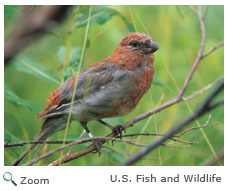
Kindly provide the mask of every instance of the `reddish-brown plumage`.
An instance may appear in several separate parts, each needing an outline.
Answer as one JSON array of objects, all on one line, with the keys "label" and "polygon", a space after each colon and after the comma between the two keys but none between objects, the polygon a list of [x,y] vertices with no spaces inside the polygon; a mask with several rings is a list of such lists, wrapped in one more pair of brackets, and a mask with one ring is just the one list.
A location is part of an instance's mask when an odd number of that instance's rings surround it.
[{"label": "reddish-brown plumage", "polygon": [[[47,101],[49,104],[44,110],[37,115],[37,118],[43,118],[43,124],[40,132],[36,140],[44,140],[56,132],[65,129],[71,105],[75,83],[77,82],[75,97],[72,107],[71,116],[71,120],[78,120],[88,133],[89,131],[86,125],[88,121],[96,120],[99,121],[104,118],[121,116],[126,114],[135,108],[141,98],[149,89],[153,79],[154,69],[154,57],[153,53],[158,49],[158,45],[148,36],[143,33],[132,33],[123,39],[112,55],[105,59],[91,65],[82,71],[81,73],[70,78],[61,86],[49,95]],[[29,150],[27,150],[15,164],[18,164],[27,154]],[[94,143],[97,149],[98,145]]]},{"label": "reddish-brown plumage", "polygon": [[[92,86],[93,75],[86,74],[90,69],[95,73],[99,73],[99,71],[108,70],[110,69],[106,69],[114,65],[118,66],[118,70],[124,71],[122,70],[130,71],[129,76],[126,72],[127,77],[132,81],[134,86],[133,91],[130,91],[125,95],[121,97],[114,102],[106,103],[100,106],[110,109],[104,112],[102,108],[99,112],[99,107],[89,108],[87,112],[96,113],[96,117],[90,119],[94,121],[94,118],[102,118],[116,116],[125,114],[132,110],[136,106],[138,102],[141,98],[146,92],[149,88],[151,84],[153,79],[154,69],[153,65],[154,57],[153,52],[157,50],[157,46],[154,50],[146,44],[148,41],[152,41],[152,38],[142,33],[132,33],[124,38],[111,56],[105,59],[91,65],[82,71],[79,75],[85,75],[85,80],[90,81],[87,83],[88,89],[90,85],[90,82]],[[56,112],[57,108],[61,106],[61,103],[70,103],[70,99],[66,100],[66,97],[72,98],[72,95],[63,95],[68,92],[72,94],[72,92],[68,89],[73,89],[77,76],[76,74],[74,77],[68,79],[64,84],[49,95],[47,102],[50,104],[36,117],[40,118],[45,117]],[[91,120],[83,114],[77,118],[79,120]],[[139,45],[131,45],[132,41],[136,41]],[[76,91],[85,91],[80,89],[84,87],[78,87]],[[113,69],[113,73],[117,72],[115,67],[115,69]],[[127,89],[129,85],[133,84],[125,84]],[[98,84],[97,90],[100,88]],[[106,99],[105,94],[103,99]],[[87,89],[88,93],[91,91]],[[136,69],[140,68],[140,70]]]}]

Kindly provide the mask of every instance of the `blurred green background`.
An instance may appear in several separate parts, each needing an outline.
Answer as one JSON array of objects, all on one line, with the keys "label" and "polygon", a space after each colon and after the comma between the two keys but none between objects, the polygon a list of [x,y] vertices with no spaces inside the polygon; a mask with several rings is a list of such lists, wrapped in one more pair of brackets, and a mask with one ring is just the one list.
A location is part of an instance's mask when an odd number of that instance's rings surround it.
[{"label": "blurred green background", "polygon": [[[38,41],[33,43],[20,53],[4,70],[5,89],[4,110],[4,126],[5,142],[16,142],[32,140],[38,132],[41,125],[41,120],[35,120],[35,116],[46,106],[45,102],[50,92],[56,89],[63,80],[75,73],[79,60],[85,32],[89,6],[73,7],[64,23]],[[135,109],[126,116],[119,118],[105,119],[111,124],[115,125],[122,124],[147,111],[175,97],[183,83],[195,60],[201,42],[201,32],[197,16],[187,6],[131,6],[132,12],[138,32],[143,32],[151,36],[159,44],[160,48],[155,54],[155,75],[157,79]],[[129,6],[93,6],[93,10],[89,30],[82,68],[107,57],[111,54],[123,38],[133,31],[134,27]],[[200,130],[195,130],[186,134],[182,139],[189,141],[196,141],[200,143],[192,145],[188,148],[170,148],[161,146],[136,163],[136,165],[204,165],[213,158],[213,154]],[[126,133],[156,132],[161,133],[165,132],[176,123],[191,113],[213,89],[185,103],[180,103],[137,123],[132,127],[128,128]],[[203,59],[194,75],[184,96],[189,95],[205,86],[224,74],[224,48],[220,47],[214,53]],[[111,142],[105,144],[109,148],[104,148],[100,157],[96,154],[90,154],[63,165],[119,165],[141,148],[123,143],[115,142],[113,147]],[[205,6],[201,8],[205,14],[206,36],[205,51],[224,39],[224,6]],[[220,106],[213,111],[210,124],[217,123],[217,126],[204,128],[204,132],[218,156],[223,151],[224,143],[224,107]],[[18,6],[5,6],[4,39],[8,39],[22,12],[22,8]],[[16,160],[26,147],[17,147],[5,148],[5,165],[10,165]],[[27,73],[25,68],[21,65],[20,60],[34,66],[43,66],[42,71],[46,71],[55,81],[46,80],[33,72]],[[89,122],[88,126],[93,134],[99,136],[106,136],[111,131],[96,122]],[[76,139],[82,133],[82,128],[78,122],[73,122],[66,140]],[[40,161],[35,165],[46,165],[59,157],[61,153],[56,153],[47,159]],[[131,138],[142,144],[147,144],[157,137],[137,137]],[[70,54],[68,67],[63,69],[65,54],[68,49]],[[59,132],[49,140],[62,140],[65,132]],[[209,113],[198,119],[199,124],[204,124],[208,118]],[[55,148],[59,145],[46,145],[42,152]],[[74,151],[84,148],[87,144],[76,146]],[[195,122],[185,128],[197,126],[197,122]],[[35,156],[36,152],[33,152],[27,159]],[[175,144],[171,146],[187,146],[183,144]],[[37,11],[41,6],[36,6]],[[10,93],[15,94],[10,97]],[[218,96],[223,97],[223,93]]]}]

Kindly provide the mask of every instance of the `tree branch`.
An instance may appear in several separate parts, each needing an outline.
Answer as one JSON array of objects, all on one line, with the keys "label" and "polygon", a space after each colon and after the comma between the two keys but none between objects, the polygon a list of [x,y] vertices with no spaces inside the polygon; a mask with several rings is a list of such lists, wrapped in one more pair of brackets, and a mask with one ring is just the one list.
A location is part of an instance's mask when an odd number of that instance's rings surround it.
[{"label": "tree branch", "polygon": [[[179,138],[183,136],[187,133],[193,130],[210,126],[215,126],[218,124],[216,123],[209,125],[209,122],[211,118],[211,113],[208,118],[208,119],[205,124],[195,127],[192,127],[187,129],[180,134],[176,135],[173,135],[173,136],[168,139],[170,139],[177,142],[188,144],[198,144],[198,142],[194,142],[183,140],[177,139],[175,138]],[[160,133],[137,133],[133,134],[128,134],[121,136],[123,137],[140,136],[164,136],[164,134]]]},{"label": "tree branch", "polygon": [[211,107],[213,106],[211,103],[218,93],[224,89],[224,84],[222,81],[216,88],[204,101],[196,110],[196,111],[188,116],[188,117],[181,121],[168,131],[165,135],[149,144],[149,146],[141,150],[136,154],[134,155],[122,165],[126,165],[125,166],[131,165],[138,161],[140,159],[147,154],[152,151],[171,137],[186,126],[188,124],[195,120],[197,118],[201,116],[205,113],[213,109],[219,105],[218,103],[215,107]]},{"label": "tree branch", "polygon": [[[72,146],[76,144],[80,144],[89,142],[93,142],[94,140],[98,141],[102,144],[103,144],[108,141],[115,141],[122,142],[133,145],[142,147],[146,147],[147,145],[135,143],[134,141],[125,139],[121,139],[113,137],[92,137],[94,138],[89,138],[73,141],[66,141],[67,144],[51,151],[43,155],[31,160],[31,161],[24,165],[29,166],[37,162],[42,159],[48,158],[49,157],[53,154],[57,152],[61,151]],[[64,142],[62,141],[53,141],[56,144],[61,144]],[[34,142],[32,143],[42,144],[42,141],[37,141],[39,142]],[[51,141],[47,141],[43,143],[50,142],[52,142]],[[65,155],[69,157],[70,157],[70,153],[69,155]]]},{"label": "tree branch", "polygon": [[7,64],[11,60],[21,51],[29,44],[39,38],[46,33],[63,21],[66,16],[66,14],[68,10],[71,6],[65,6],[47,5],[36,11],[33,8],[33,6],[23,6],[23,11],[22,16],[18,24],[13,31],[11,35],[4,45],[4,63]]},{"label": "tree branch", "polygon": [[201,8],[202,7],[198,6],[198,11],[197,11],[193,8],[190,6],[192,10],[196,13],[199,19],[200,26],[201,32],[201,42],[197,57],[196,58],[194,64],[185,81],[184,84],[179,93],[178,96],[179,97],[181,98],[186,90],[190,81],[192,78],[192,77],[198,66],[202,57],[203,52],[205,44],[206,38],[206,34],[205,27],[202,15]]},{"label": "tree branch", "polygon": [[[119,137],[115,138],[99,137],[93,137],[95,138],[90,138],[79,140],[74,141],[72,140],[65,141],[66,145],[59,148],[53,150],[47,153],[46,154],[33,159],[33,160],[26,164],[27,165],[31,165],[41,160],[49,157],[56,152],[58,152],[76,144],[80,144],[88,142],[92,142],[94,140],[102,141],[106,141],[110,140],[113,141],[124,142],[128,144],[131,144],[137,146],[146,147],[149,145],[142,144],[138,144],[131,140],[123,139]],[[209,126],[215,126],[216,124],[209,125],[209,122],[211,118],[211,114],[205,124],[197,127],[193,127],[186,130],[182,133],[181,134],[172,136],[170,139],[176,142],[178,142],[186,144],[198,144],[198,142],[194,142],[183,140],[177,139],[174,137],[180,137],[189,132],[193,130]],[[5,147],[22,146],[26,144],[63,144],[63,141],[24,141],[26,142],[12,143],[13,144],[5,143],[4,145]],[[128,134],[121,136],[123,137],[142,136],[164,136],[164,134],[154,133],[140,133],[136,134]],[[161,144],[162,146],[172,148],[188,148],[185,146],[174,146],[170,145],[171,143],[167,144]]]},{"label": "tree branch", "polygon": [[[187,129],[181,133],[175,136],[177,137],[181,137],[190,131],[205,127],[207,127],[209,122],[211,118],[211,114],[210,114],[208,119],[204,125],[199,125],[201,126],[194,127]],[[216,124],[213,124],[214,127]]]},{"label": "tree branch", "polygon": [[[135,133],[133,134],[128,134],[122,135],[122,137],[117,136],[116,138],[99,137],[89,138],[77,140],[68,140],[64,141],[60,140],[54,141],[47,141],[43,140],[37,141],[26,141],[14,143],[11,143],[5,142],[4,145],[5,148],[9,147],[13,147],[22,146],[29,144],[64,144],[62,143],[69,144],[71,143],[76,144],[82,144],[87,142],[91,142],[94,140],[100,141],[107,140],[105,141],[109,140],[129,143],[137,146],[141,146],[139,143],[138,145],[131,140],[121,139],[124,137],[143,136],[164,136],[164,134],[160,133]],[[206,123],[203,125],[196,127],[189,128],[179,135],[175,135],[171,138],[170,139],[178,142],[190,144],[196,144],[196,142],[191,142],[183,140],[175,139],[175,137],[181,137],[188,132],[193,130],[205,127],[218,125],[216,124],[212,124],[210,125],[208,124],[211,118],[211,115],[210,115]]]},{"label": "tree branch", "polygon": [[[93,140],[102,141],[109,141],[107,140],[122,142],[133,145],[138,146],[145,147],[149,145],[142,144],[138,144],[131,140],[123,139],[119,137],[115,138],[97,137],[93,137],[95,138],[90,138],[79,140],[74,141],[72,140],[65,141],[66,145],[59,148],[53,150],[47,153],[46,154],[33,159],[33,160],[26,164],[27,165],[31,165],[41,160],[49,157],[56,152],[58,152],[76,144],[80,144],[88,142],[92,142]],[[186,130],[182,133],[181,134],[172,136],[170,139],[176,142],[178,142],[186,144],[198,144],[198,142],[194,142],[183,140],[177,139],[174,137],[180,137],[189,132],[193,130],[209,126],[215,126],[216,124],[209,125],[209,122],[211,118],[211,114],[205,124],[197,127],[193,127]],[[5,142],[4,147],[25,146],[23,145],[30,144],[63,144],[63,141],[23,141],[25,142],[13,143],[12,144],[6,143]],[[128,134],[121,136],[123,137],[142,136],[164,136],[164,134],[154,133],[140,133],[136,134]],[[169,144],[161,144],[162,146],[172,148],[188,148],[185,146],[174,146],[170,145],[171,143]]]},{"label": "tree branch", "polygon": [[[85,143],[86,142],[91,142],[93,138],[86,138],[88,139],[76,140],[78,141],[73,140],[69,140],[64,143],[66,143],[66,147],[62,148],[61,147],[57,149],[53,150],[42,156],[33,160],[29,163],[26,165],[31,165],[40,160],[45,158],[49,157],[56,152],[60,151],[72,145]],[[62,141],[23,141],[25,142],[11,143],[4,143],[4,147],[8,147],[23,146],[27,144],[61,144],[64,142]],[[188,101],[201,94],[213,87],[216,84],[222,80],[223,80],[223,76],[221,77],[211,83],[200,90],[199,90],[186,98],[183,98],[183,101]],[[183,135],[176,135],[171,138],[174,141],[181,142],[187,144],[197,144],[197,142],[189,142],[184,140],[176,139],[174,138],[176,137],[180,137]],[[145,133],[142,135],[163,136],[163,134],[149,133]],[[128,134],[126,135],[121,136],[123,137],[132,136],[134,135]],[[124,127],[128,128],[129,126],[128,127],[125,123]],[[165,107],[160,110],[166,109],[168,107]],[[189,130],[186,130],[186,132],[181,134],[184,134]],[[99,138],[100,137],[95,137],[95,139]],[[159,109],[154,108],[158,111]],[[90,152],[94,150],[89,150]],[[134,134],[137,135],[141,135],[139,134]]]}]

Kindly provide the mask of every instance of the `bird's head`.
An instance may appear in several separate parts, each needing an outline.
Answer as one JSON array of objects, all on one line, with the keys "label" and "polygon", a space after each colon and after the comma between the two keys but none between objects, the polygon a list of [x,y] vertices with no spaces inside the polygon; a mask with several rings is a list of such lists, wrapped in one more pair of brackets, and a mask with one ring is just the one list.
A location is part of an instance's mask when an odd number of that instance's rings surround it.
[{"label": "bird's head", "polygon": [[123,39],[119,45],[117,49],[124,48],[126,48],[132,51],[139,51],[144,54],[148,54],[153,53],[159,49],[159,47],[157,43],[149,36],[143,33],[130,33],[129,35],[124,38]]}]

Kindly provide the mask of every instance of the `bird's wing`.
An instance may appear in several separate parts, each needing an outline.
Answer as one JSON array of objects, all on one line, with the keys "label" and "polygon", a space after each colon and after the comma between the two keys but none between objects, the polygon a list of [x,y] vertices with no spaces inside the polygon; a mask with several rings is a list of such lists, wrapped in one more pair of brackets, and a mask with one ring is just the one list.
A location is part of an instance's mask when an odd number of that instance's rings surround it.
[{"label": "bird's wing", "polygon": [[[97,92],[105,92],[108,88],[113,91],[117,85],[117,84],[121,85],[121,78],[126,78],[126,74],[125,70],[121,70],[119,66],[115,64],[108,62],[108,60],[105,60],[90,66],[84,70],[79,74],[78,80],[76,76],[70,78],[61,86],[49,95],[47,102],[49,102],[49,104],[42,112],[37,115],[37,119],[62,114],[64,109],[70,105],[72,99],[74,86],[77,80],[77,87],[75,97],[75,101],[82,100],[87,100],[87,98],[93,96],[97,100],[97,104],[99,104],[103,98],[104,102],[107,98],[103,97],[102,99],[102,95],[97,94]],[[101,97],[97,97],[97,95],[100,96]]]}]

